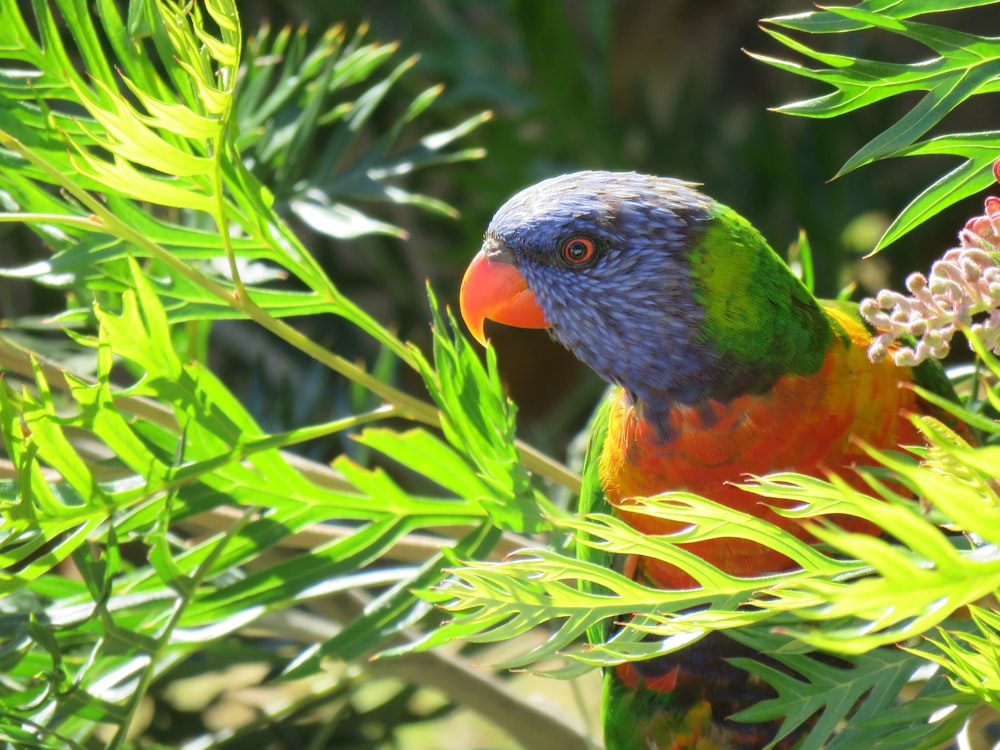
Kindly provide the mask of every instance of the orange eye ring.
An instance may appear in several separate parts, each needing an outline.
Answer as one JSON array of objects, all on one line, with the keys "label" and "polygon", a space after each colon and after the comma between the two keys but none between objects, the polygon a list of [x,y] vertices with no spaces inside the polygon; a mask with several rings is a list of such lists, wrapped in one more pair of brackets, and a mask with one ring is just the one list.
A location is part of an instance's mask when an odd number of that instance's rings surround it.
[{"label": "orange eye ring", "polygon": [[593,241],[586,237],[573,237],[564,243],[562,249],[562,257],[569,265],[583,265],[591,261],[594,257],[595,253],[595,249]]}]

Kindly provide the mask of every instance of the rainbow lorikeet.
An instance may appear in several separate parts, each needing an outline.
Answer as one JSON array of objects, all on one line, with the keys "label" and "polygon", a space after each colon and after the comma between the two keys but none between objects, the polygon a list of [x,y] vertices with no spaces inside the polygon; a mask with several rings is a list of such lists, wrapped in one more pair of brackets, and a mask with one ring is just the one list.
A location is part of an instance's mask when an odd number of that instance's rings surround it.
[{"label": "rainbow lorikeet", "polygon": [[[677,526],[629,511],[629,500],[680,488],[760,516],[805,539],[807,532],[797,523],[781,517],[735,486],[746,475],[789,470],[820,476],[832,470],[857,483],[849,467],[868,458],[858,442],[885,448],[922,442],[906,414],[926,411],[907,384],[913,382],[954,397],[943,373],[936,363],[901,369],[890,361],[873,364],[865,354],[871,335],[849,304],[816,300],[746,219],[681,181],[637,174],[589,171],[549,179],[515,194],[492,218],[482,248],[466,272],[461,291],[461,312],[474,336],[484,343],[484,319],[521,327],[549,327],[553,336],[616,388],[594,420],[581,511],[610,507],[634,527],[648,534],[669,534]],[[768,696],[770,689],[727,661],[746,649],[716,633],[672,655],[621,666],[606,672],[603,705],[605,739],[607,750],[758,748],[773,740],[779,724],[742,724],[726,717]],[[791,561],[748,540],[727,539],[687,545],[699,556],[727,572],[744,576],[788,570]],[[663,588],[692,587],[695,581],[668,564],[638,557],[625,568],[636,579]],[[843,519],[841,525],[855,531],[877,533],[862,519]],[[795,736],[784,738],[779,747],[789,747]],[[600,482],[586,481],[596,471]]]}]

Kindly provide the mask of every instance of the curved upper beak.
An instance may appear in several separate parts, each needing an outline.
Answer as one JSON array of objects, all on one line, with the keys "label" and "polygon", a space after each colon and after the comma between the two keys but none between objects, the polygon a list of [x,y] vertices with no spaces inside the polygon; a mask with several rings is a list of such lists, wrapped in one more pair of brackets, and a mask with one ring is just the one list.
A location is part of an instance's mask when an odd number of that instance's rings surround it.
[{"label": "curved upper beak", "polygon": [[489,252],[485,246],[474,258],[466,270],[460,290],[460,307],[462,316],[472,335],[485,346],[484,324],[486,319],[512,326],[527,328],[546,328],[550,326],[532,291],[528,287],[523,276],[513,263],[506,260],[501,252]]}]

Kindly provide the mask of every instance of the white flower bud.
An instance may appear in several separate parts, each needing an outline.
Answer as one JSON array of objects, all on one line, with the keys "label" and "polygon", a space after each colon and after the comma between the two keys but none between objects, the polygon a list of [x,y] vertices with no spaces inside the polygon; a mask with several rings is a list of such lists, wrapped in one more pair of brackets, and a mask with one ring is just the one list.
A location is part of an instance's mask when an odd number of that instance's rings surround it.
[{"label": "white flower bud", "polygon": [[873,363],[878,363],[884,361],[887,357],[889,352],[886,343],[886,338],[885,334],[874,337],[867,350],[868,359]]},{"label": "white flower bud", "polygon": [[[906,280],[905,284],[908,290],[913,294],[918,294],[919,291],[923,291],[927,286],[927,278],[922,274],[916,272],[909,275]],[[881,294],[879,296],[881,299]]]}]

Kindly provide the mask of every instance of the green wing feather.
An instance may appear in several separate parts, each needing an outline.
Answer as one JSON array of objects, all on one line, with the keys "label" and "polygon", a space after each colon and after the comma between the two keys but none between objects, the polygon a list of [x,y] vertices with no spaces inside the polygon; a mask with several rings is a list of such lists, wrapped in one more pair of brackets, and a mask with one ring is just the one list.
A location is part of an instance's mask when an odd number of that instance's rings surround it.
[{"label": "green wing feather", "polygon": [[[617,396],[618,388],[612,388],[596,409],[590,425],[588,443],[583,465],[581,489],[578,507],[579,514],[598,513],[609,513],[611,509],[603,490],[600,475],[600,458],[608,433],[612,405]],[[609,553],[583,543],[584,532],[579,532],[576,548],[577,558],[604,567],[612,567],[614,557]],[[607,635],[605,625],[597,625],[588,630],[588,640],[595,644],[604,643]],[[595,590],[594,584],[581,580],[580,585],[581,590],[591,593]]]},{"label": "green wing feather", "polygon": [[[599,461],[609,429],[611,408],[618,395],[618,387],[611,389],[596,409],[590,423],[588,443],[583,464],[581,489],[578,508],[580,514],[610,512],[610,506],[605,496],[601,483]],[[596,561],[592,555],[599,552],[581,545],[577,551],[581,558]]]}]

